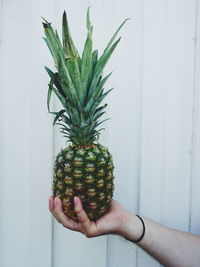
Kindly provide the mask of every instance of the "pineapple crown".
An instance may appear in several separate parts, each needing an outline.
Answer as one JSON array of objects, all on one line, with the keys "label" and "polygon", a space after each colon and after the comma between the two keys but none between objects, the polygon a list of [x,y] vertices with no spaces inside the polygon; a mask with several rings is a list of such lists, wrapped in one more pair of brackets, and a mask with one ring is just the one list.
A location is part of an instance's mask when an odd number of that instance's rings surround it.
[{"label": "pineapple crown", "polygon": [[[111,75],[111,73],[104,77],[103,77],[102,73],[105,66],[120,40],[120,38],[115,41],[115,38],[127,19],[119,26],[100,57],[98,59],[98,50],[93,51],[92,42],[92,34],[93,28],[90,21],[90,17],[89,8],[88,9],[86,18],[87,36],[81,57],[75,46],[70,33],[66,13],[64,10],[62,21],[62,42],[61,42],[57,31],[53,29],[50,23],[44,19],[43,25],[45,34],[46,37],[43,38],[47,45],[53,57],[55,66],[57,71],[54,72],[45,66],[45,68],[50,78],[47,100],[47,106],[49,113],[54,114],[55,118],[53,124],[61,126],[60,130],[69,141],[76,145],[83,145],[92,144],[98,140],[101,129],[98,126],[103,123],[102,116],[105,112],[106,104],[103,105],[102,102],[112,89],[105,91],[104,86],[105,83]],[[59,112],[50,112],[50,100],[53,91],[61,103],[63,107]]]}]

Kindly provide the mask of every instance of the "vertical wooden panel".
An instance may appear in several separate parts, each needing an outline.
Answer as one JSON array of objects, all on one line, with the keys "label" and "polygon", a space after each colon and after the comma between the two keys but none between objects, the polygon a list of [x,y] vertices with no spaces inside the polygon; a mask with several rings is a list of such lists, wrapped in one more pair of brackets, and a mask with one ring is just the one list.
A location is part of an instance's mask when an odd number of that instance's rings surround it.
[{"label": "vertical wooden panel", "polygon": [[[29,211],[29,181],[30,173],[29,168],[30,164],[29,155],[29,109],[30,101],[28,88],[29,86],[29,73],[25,70],[23,75],[21,69],[28,66],[28,49],[29,39],[24,39],[24,36],[28,36],[28,26],[23,25],[23,20],[28,20],[30,9],[29,2],[21,1],[21,3],[13,3],[13,1],[3,1],[3,20],[1,50],[1,68],[0,115],[1,126],[0,153],[0,178],[1,176],[0,185],[1,221],[0,266],[24,266],[28,265],[30,260],[29,249],[29,224],[30,220]],[[26,14],[24,14],[24,7],[26,10]]]},{"label": "vertical wooden panel", "polygon": [[[2,36],[3,22],[3,1],[1,0],[0,3],[0,45],[2,45]],[[0,54],[1,52],[3,50],[0,50]]]},{"label": "vertical wooden panel", "polygon": [[166,108],[165,140],[166,144],[165,149],[166,156],[164,181],[163,204],[163,222],[167,225],[187,231],[189,230],[188,225],[189,221],[190,199],[191,152],[192,120],[193,98],[194,61],[195,12],[195,1],[185,1],[183,6],[183,1],[177,1],[176,5],[170,0],[168,9],[169,19],[168,21],[167,34],[170,38],[166,53],[166,75],[168,78],[166,82],[166,89],[167,93],[165,98]]},{"label": "vertical wooden panel", "polygon": [[[0,83],[1,87],[0,96],[0,119],[1,123],[0,150],[0,178],[0,201],[1,205],[0,210],[1,215],[0,236],[0,265],[5,267],[20,266],[34,266],[42,267],[51,265],[51,222],[47,207],[50,183],[51,149],[51,141],[50,120],[48,120],[45,104],[46,102],[46,79],[44,71],[42,75],[44,58],[41,57],[41,39],[42,33],[41,18],[39,14],[39,7],[35,1],[33,6],[31,6],[31,1],[2,1],[3,10],[1,20],[3,20],[1,42],[1,55],[0,72],[1,78]],[[40,11],[44,10],[48,14],[48,8],[40,3]],[[49,0],[47,5],[51,6]]]},{"label": "vertical wooden panel", "polygon": [[[163,163],[163,147],[162,147],[164,135],[164,100],[165,78],[165,56],[166,34],[166,1],[158,1],[144,1],[143,52],[143,78],[142,93],[143,97],[142,106],[142,130],[141,163],[140,199],[140,213],[157,221],[161,221],[161,207],[160,202],[162,198],[162,185]],[[140,250],[139,249],[138,262],[138,266],[160,266],[154,261],[147,254]]]},{"label": "vertical wooden panel", "polygon": [[[41,38],[44,34],[41,25],[41,16],[50,20],[60,30],[62,13],[65,8],[69,15],[70,25],[76,43],[81,52],[86,35],[85,20],[87,6],[91,4],[91,15],[94,26],[94,47],[102,51],[116,28],[125,17],[132,18],[121,31],[122,40],[105,70],[105,74],[113,69],[114,73],[107,84],[107,88],[115,86],[115,89],[108,98],[108,116],[112,119],[105,124],[106,130],[102,134],[100,142],[108,147],[113,155],[115,164],[116,187],[114,197],[125,207],[134,213],[140,210],[141,214],[169,226],[188,231],[191,225],[191,232],[200,234],[199,226],[200,146],[199,138],[200,130],[199,118],[200,114],[199,101],[199,68],[200,64],[199,49],[199,0],[153,1],[130,0],[120,1],[99,1],[95,0],[73,1],[22,1],[1,0],[0,11],[0,119],[1,123],[0,148],[0,214],[1,218],[0,231],[0,266],[63,267],[95,266],[99,267],[160,266],[145,253],[139,250],[138,257],[136,247],[119,236],[105,236],[89,239],[78,233],[65,229],[54,221],[54,235],[51,237],[51,221],[47,206],[47,200],[50,193],[52,174],[52,161],[65,143],[58,129],[54,129],[55,140],[52,145],[52,133],[51,118],[46,109],[46,100],[48,77],[44,70],[43,65],[53,66],[53,60]],[[195,14],[196,2],[198,2],[197,30],[195,39]],[[194,61],[194,41],[196,41],[196,61]],[[53,261],[51,262],[51,248],[53,244]],[[59,104],[55,100],[55,109],[60,108]],[[140,187],[138,204],[138,185]]]},{"label": "vertical wooden panel", "polygon": [[196,46],[195,63],[194,96],[193,120],[193,137],[192,164],[192,177],[191,198],[191,232],[200,235],[200,214],[199,210],[200,196],[199,192],[200,186],[200,163],[199,165],[200,159],[200,0],[197,1],[196,17],[197,21],[196,30],[196,35],[195,42]]},{"label": "vertical wooden panel", "polygon": [[30,152],[30,194],[29,192],[30,204],[30,233],[29,237],[31,256],[31,260],[28,266],[39,267],[47,266],[50,267],[52,263],[52,232],[52,219],[48,210],[48,199],[51,193],[52,166],[53,156],[53,149],[52,122],[51,117],[48,113],[46,103],[49,78],[44,68],[51,61],[49,55],[46,45],[42,38],[44,34],[41,17],[47,18],[51,21],[54,16],[54,1],[42,1],[42,2],[34,0],[30,2],[29,31],[30,44],[29,49],[30,65],[26,67],[29,71],[30,82],[29,86],[30,108]]},{"label": "vertical wooden panel", "polygon": [[[141,214],[151,218],[166,225],[184,230],[188,230],[190,204],[190,182],[191,160],[192,108],[193,75],[194,57],[194,47],[193,43],[195,19],[195,1],[150,1],[144,1],[144,52],[143,87],[143,114],[142,147],[141,182],[140,208]],[[159,266],[150,257],[140,251],[139,260],[139,266]]]}]

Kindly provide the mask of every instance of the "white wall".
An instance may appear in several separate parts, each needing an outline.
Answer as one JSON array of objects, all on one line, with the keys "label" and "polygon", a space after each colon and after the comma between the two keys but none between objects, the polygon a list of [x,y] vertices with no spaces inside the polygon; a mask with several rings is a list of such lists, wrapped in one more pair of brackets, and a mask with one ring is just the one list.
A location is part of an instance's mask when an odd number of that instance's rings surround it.
[{"label": "white wall", "polygon": [[108,146],[114,157],[116,169],[115,192],[114,198],[129,210],[150,218],[165,225],[193,233],[200,234],[199,190],[200,186],[200,126],[199,81],[200,61],[200,2],[196,0],[137,0],[77,1],[1,0],[0,5],[0,219],[0,267],[124,267],[158,267],[158,263],[134,245],[120,237],[111,235],[88,239],[82,235],[63,228],[52,219],[47,208],[48,197],[51,193],[52,165],[54,157],[65,143],[58,130],[52,128],[52,119],[47,112],[46,100],[48,77],[44,70],[43,65],[51,67],[53,63],[50,55],[41,38],[43,34],[41,15],[51,21],[60,30],[62,12],[66,8],[75,41],[80,49],[86,36],[85,17],[87,6],[92,5],[91,14],[94,29],[94,45],[102,51],[108,39],[124,18],[132,18],[121,31],[122,39],[107,68],[107,72],[115,70],[108,84],[108,88],[116,86],[108,100],[109,106],[108,115],[112,119],[105,124],[106,129],[101,138],[101,143]]}]

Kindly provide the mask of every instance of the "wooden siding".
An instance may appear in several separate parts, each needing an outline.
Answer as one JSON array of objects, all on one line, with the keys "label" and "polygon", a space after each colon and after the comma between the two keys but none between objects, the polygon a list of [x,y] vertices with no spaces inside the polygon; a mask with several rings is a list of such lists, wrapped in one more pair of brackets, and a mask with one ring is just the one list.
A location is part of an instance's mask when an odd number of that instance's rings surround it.
[{"label": "wooden siding", "polygon": [[[43,65],[52,66],[53,61],[42,39],[43,33],[41,16],[50,20],[60,32],[62,10],[67,11],[73,36],[81,51],[86,34],[85,17],[87,7],[91,5],[91,16],[94,27],[94,46],[102,51],[111,35],[124,18],[131,18],[121,32],[122,39],[104,72],[115,71],[106,87],[116,87],[108,98],[108,116],[112,119],[105,123],[106,130],[102,134],[100,142],[108,147],[113,155],[115,164],[115,198],[126,208],[168,226],[200,235],[200,214],[199,210],[200,196],[200,96],[199,92],[200,84],[200,0],[116,0],[98,1],[30,0],[26,1],[0,0],[0,218],[0,267],[7,267],[137,267],[156,267],[161,265],[143,251],[119,236],[110,235],[89,239],[80,234],[63,228],[51,217],[47,209],[48,197],[51,193],[52,167],[56,154],[66,144],[57,128],[52,129],[52,117],[47,113],[46,100],[48,78]],[[60,108],[59,104],[55,99],[52,108]]]}]

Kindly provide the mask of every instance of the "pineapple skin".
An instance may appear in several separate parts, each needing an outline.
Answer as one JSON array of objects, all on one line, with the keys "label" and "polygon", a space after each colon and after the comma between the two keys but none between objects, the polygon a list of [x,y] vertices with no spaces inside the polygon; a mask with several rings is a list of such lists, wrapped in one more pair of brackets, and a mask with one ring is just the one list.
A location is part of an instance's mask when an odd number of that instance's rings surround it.
[{"label": "pineapple skin", "polygon": [[73,200],[74,196],[78,196],[82,200],[83,206],[89,218],[95,221],[102,216],[108,211],[112,198],[114,190],[114,177],[113,173],[114,167],[112,157],[108,149],[100,144],[94,144],[83,146],[73,145],[61,150],[57,156],[54,164],[53,193],[54,197],[58,197],[61,199],[63,206],[63,210],[66,216],[76,221],[78,220],[77,216],[74,210],[74,202]]}]

